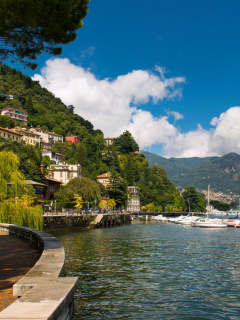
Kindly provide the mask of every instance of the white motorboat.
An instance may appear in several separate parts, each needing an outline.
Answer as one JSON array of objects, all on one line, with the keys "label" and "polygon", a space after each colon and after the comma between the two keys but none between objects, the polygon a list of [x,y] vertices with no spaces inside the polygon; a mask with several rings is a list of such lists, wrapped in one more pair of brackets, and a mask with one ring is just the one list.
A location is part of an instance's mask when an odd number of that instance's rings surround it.
[{"label": "white motorboat", "polygon": [[202,218],[198,220],[191,223],[191,224],[193,227],[210,228],[223,228],[227,227],[226,223],[223,222],[223,219],[216,219]]},{"label": "white motorboat", "polygon": [[181,220],[180,220],[176,223],[183,225],[191,225],[191,223],[196,221],[199,220],[199,217],[195,216],[187,216]]},{"label": "white motorboat", "polygon": [[164,215],[160,215],[156,216],[152,216],[152,220],[159,221],[168,221],[168,218],[163,216]]}]

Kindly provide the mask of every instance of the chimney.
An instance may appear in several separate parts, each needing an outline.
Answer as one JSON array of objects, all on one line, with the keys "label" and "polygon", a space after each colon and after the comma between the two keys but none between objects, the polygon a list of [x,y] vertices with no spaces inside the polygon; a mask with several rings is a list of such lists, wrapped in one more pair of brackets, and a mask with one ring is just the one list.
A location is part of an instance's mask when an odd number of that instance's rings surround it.
[{"label": "chimney", "polygon": [[43,173],[44,166],[41,164],[40,167],[41,173]]}]

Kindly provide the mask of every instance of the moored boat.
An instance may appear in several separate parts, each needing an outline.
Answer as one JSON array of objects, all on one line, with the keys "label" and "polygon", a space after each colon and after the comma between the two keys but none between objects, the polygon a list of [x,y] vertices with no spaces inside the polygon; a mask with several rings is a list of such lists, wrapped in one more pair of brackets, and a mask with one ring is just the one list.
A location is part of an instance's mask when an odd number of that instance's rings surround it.
[{"label": "moored boat", "polygon": [[224,220],[221,219],[216,219],[204,218],[193,222],[192,223],[191,225],[194,227],[207,228],[224,228],[228,226],[222,221]]}]

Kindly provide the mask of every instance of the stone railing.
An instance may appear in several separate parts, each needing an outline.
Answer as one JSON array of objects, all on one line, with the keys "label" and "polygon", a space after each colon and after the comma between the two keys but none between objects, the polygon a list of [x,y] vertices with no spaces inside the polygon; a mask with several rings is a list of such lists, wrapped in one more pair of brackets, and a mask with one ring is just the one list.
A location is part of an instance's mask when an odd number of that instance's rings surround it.
[{"label": "stone railing", "polygon": [[59,241],[54,237],[44,232],[29,228],[6,224],[0,224],[0,232],[4,232],[10,235],[27,241],[38,247],[42,251],[42,255],[32,269],[13,286],[13,295],[19,298],[0,313],[0,319],[23,320],[23,319],[40,320],[67,320],[74,319],[74,294],[77,289],[78,278],[74,277],[68,278],[63,277],[64,270],[65,254],[64,249]]}]

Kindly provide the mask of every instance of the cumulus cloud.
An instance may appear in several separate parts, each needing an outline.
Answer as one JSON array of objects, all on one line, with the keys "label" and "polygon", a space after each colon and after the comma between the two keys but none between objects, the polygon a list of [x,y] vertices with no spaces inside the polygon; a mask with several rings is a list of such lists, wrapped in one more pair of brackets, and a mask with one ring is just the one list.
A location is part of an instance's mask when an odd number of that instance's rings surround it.
[{"label": "cumulus cloud", "polygon": [[142,149],[158,144],[162,146],[163,156],[188,157],[196,156],[201,157],[216,155],[222,155],[234,151],[240,153],[240,127],[238,121],[240,117],[240,107],[234,107],[211,120],[212,129],[206,130],[199,124],[195,130],[183,134],[179,128],[169,122],[169,117],[173,116],[176,122],[184,117],[177,111],[167,111],[165,115],[155,117],[148,111],[144,110],[144,105],[150,102],[154,104],[165,99],[182,98],[182,85],[185,81],[184,77],[165,78],[165,69],[157,66],[154,71],[134,70],[113,80],[107,79],[98,79],[91,71],[75,65],[67,59],[55,59],[46,61],[46,67],[41,70],[41,74],[35,74],[33,78],[62,100],[67,105],[74,105],[76,113],[93,123],[95,128],[103,131],[105,136],[117,137],[125,130],[130,131]]},{"label": "cumulus cloud", "polygon": [[[46,61],[46,67],[41,70],[41,75],[35,74],[33,79],[39,81],[41,85],[62,99],[63,102],[68,105],[73,104],[76,112],[93,123],[95,127],[101,129],[106,136],[116,136],[122,133],[124,129],[130,128],[134,122],[137,127],[143,124],[141,115],[146,117],[146,121],[153,121],[156,126],[159,121],[163,123],[164,119],[154,119],[151,114],[142,110],[138,110],[139,106],[147,103],[151,100],[154,104],[165,99],[171,99],[182,94],[181,84],[185,81],[185,77],[165,78],[164,73],[164,69],[160,67],[156,67],[154,72],[142,70],[135,70],[125,75],[120,75],[116,79],[112,80],[107,79],[99,80],[88,70],[73,64],[67,59],[55,59]],[[140,141],[140,137],[135,138]],[[142,121],[140,125],[138,121]]]}]

